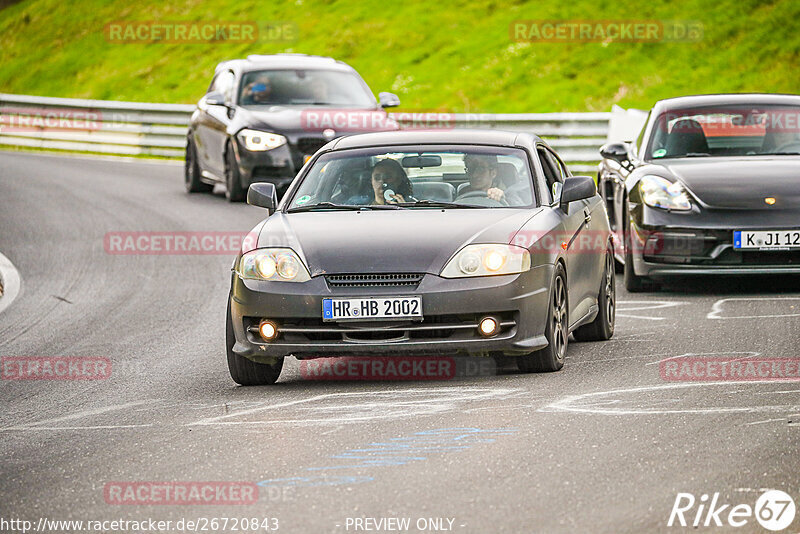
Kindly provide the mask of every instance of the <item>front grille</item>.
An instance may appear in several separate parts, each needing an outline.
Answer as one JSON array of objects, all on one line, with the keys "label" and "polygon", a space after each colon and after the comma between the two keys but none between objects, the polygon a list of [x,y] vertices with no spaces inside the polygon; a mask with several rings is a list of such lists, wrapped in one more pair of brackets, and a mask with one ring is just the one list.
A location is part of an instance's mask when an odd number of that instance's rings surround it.
[{"label": "front grille", "polygon": [[299,151],[304,154],[313,154],[328,142],[327,140],[320,138],[300,138],[297,142],[297,146]]},{"label": "front grille", "polygon": [[328,275],[325,277],[328,284],[332,288],[355,287],[400,287],[417,286],[424,276],[420,273],[393,273],[391,274],[350,274]]}]

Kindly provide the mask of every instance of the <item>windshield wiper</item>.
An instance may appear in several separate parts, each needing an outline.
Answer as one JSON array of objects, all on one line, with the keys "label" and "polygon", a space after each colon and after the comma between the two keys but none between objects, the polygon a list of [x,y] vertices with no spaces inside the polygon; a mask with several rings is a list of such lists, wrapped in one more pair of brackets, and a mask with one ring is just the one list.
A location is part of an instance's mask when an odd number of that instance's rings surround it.
[{"label": "windshield wiper", "polygon": [[314,204],[296,207],[288,209],[286,213],[292,213],[322,210],[342,210],[353,211],[387,209],[404,209],[403,207],[391,204],[383,205],[354,205],[338,204],[326,201]]},{"label": "windshield wiper", "polygon": [[786,151],[784,152],[760,153],[756,155],[800,155],[800,152],[794,151]]},{"label": "windshield wiper", "polygon": [[468,209],[481,208],[486,206],[481,206],[442,201],[426,200],[420,200],[412,202],[397,203],[401,206],[408,207],[418,206],[448,208],[466,208]]}]

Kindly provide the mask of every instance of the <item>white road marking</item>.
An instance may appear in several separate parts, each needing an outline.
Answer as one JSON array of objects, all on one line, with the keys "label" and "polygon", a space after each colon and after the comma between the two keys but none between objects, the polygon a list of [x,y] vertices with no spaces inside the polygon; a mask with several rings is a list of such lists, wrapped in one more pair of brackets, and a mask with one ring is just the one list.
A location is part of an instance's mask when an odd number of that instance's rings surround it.
[{"label": "white road marking", "polygon": [[21,278],[19,272],[13,264],[7,257],[0,253],[0,280],[2,280],[3,288],[2,296],[0,296],[0,314],[4,310],[9,307],[19,294],[21,287]]},{"label": "white road marking", "polygon": [[724,320],[733,319],[746,319],[769,318],[795,317],[800,315],[800,305],[797,309],[797,313],[787,314],[748,315],[740,316],[729,316],[725,317],[719,315],[724,312],[723,305],[728,302],[743,301],[800,301],[800,297],[737,297],[733,298],[728,298],[717,300],[712,306],[711,310],[705,318],[710,319]]},{"label": "white road marking", "polygon": [[[46,430],[45,425],[50,425],[67,421],[73,421],[78,419],[100,415],[115,411],[124,410],[146,404],[153,404],[161,401],[157,400],[144,400],[92,409],[82,411],[59,417],[33,422],[27,424],[1,428],[0,431],[19,430],[35,430],[39,429]],[[114,425],[106,426],[106,428],[125,428],[137,426],[152,426],[149,424],[143,425]],[[81,428],[95,428],[93,427],[78,427]]]},{"label": "white road marking", "polygon": [[786,421],[787,420],[783,418],[780,418],[776,419],[767,419],[765,420],[748,423],[746,423],[746,426],[756,425],[765,423],[782,421]]},{"label": "white road marking", "polygon": [[629,318],[660,321],[666,318],[662,317],[647,316],[631,314],[627,312],[635,311],[652,310],[670,308],[686,304],[686,302],[678,301],[652,300],[629,300],[625,301],[618,301],[617,306],[616,316]]},{"label": "white road marking", "polygon": [[750,352],[730,351],[728,352],[716,352],[694,353],[687,353],[666,358],[644,364],[646,366],[656,365],[666,361],[682,358],[702,356],[713,356],[740,355],[745,355],[740,358],[736,358],[729,361],[739,361],[761,355],[761,352]]},{"label": "white road marking", "polygon": [[48,427],[33,426],[31,427],[10,427],[0,428],[0,431],[50,431],[73,430],[98,430],[119,429],[134,428],[151,427],[155,424],[138,424],[134,425],[109,425],[87,426]]},{"label": "white road marking", "polygon": [[[543,412],[560,411],[578,413],[613,415],[648,415],[746,413],[777,411],[795,411],[800,404],[764,406],[721,407],[675,409],[619,408],[613,409],[602,407],[622,403],[621,399],[601,399],[613,395],[647,393],[659,391],[690,388],[738,385],[753,385],[774,383],[774,381],[733,381],[671,384],[603,391],[570,396],[565,397],[538,410]],[[589,399],[598,399],[593,402],[585,403]],[[670,402],[680,399],[665,399]]]},{"label": "white road marking", "polygon": [[[341,425],[381,419],[395,419],[408,417],[432,415],[453,411],[461,404],[473,403],[478,400],[509,396],[519,392],[519,389],[459,387],[408,389],[377,392],[344,392],[319,395],[306,399],[284,403],[268,404],[252,409],[199,420],[186,425],[189,426],[230,425],[247,426],[251,425],[268,426],[279,424],[308,425]],[[265,419],[251,420],[243,420],[242,417],[265,412],[269,413]],[[290,414],[281,414],[279,409],[294,405],[300,413]],[[324,405],[324,401],[352,398],[355,402]],[[288,419],[283,419],[278,415],[289,415]],[[360,403],[357,399],[365,399]]]}]

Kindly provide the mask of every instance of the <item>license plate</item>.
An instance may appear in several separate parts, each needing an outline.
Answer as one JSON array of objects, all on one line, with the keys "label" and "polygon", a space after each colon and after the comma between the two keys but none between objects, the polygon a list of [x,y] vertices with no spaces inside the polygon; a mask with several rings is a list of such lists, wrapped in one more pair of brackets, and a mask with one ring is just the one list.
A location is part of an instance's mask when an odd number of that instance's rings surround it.
[{"label": "license plate", "polygon": [[324,298],[322,304],[323,321],[352,320],[370,320],[377,319],[384,320],[417,318],[422,319],[422,306],[421,297],[370,297],[366,298]]},{"label": "license plate", "polygon": [[741,250],[779,250],[800,249],[800,230],[771,230],[767,231],[734,231],[733,235],[734,249]]}]

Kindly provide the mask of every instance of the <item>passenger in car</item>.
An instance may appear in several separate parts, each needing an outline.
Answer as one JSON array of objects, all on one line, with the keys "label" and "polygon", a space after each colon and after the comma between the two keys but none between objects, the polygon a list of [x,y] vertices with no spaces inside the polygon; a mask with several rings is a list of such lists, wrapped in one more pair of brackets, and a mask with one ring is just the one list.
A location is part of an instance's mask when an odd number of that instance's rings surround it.
[{"label": "passenger in car", "polygon": [[412,201],[413,187],[402,166],[396,161],[392,159],[384,159],[374,166],[371,177],[374,196],[371,200],[371,204],[380,204],[404,202]]}]

